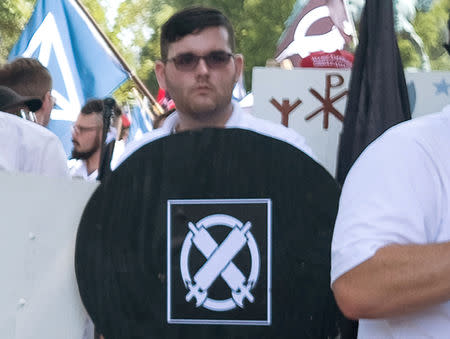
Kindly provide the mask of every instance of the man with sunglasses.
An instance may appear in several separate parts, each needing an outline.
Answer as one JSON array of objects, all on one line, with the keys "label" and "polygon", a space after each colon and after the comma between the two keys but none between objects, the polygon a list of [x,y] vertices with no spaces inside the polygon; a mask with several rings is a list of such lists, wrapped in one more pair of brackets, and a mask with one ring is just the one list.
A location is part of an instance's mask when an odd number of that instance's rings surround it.
[{"label": "man with sunglasses", "polygon": [[441,112],[414,119],[391,128],[369,146],[355,162],[344,183],[332,243],[332,265],[331,276],[332,286],[337,302],[344,314],[353,319],[359,319],[358,336],[362,338],[445,338],[450,332],[450,108],[448,104]]},{"label": "man with sunglasses", "polygon": [[125,153],[122,160],[144,145],[160,137],[179,132],[209,127],[224,128],[240,128],[250,130],[288,142],[311,156],[312,152],[305,142],[303,137],[282,125],[259,119],[242,111],[238,103],[232,101],[232,91],[243,70],[244,63],[243,56],[235,53],[235,41],[233,29],[228,19],[219,11],[215,9],[199,7],[191,7],[174,14],[162,27],[160,44],[161,60],[156,62],[155,71],[160,87],[169,92],[176,106],[177,110],[166,119],[162,127],[148,134],[138,141],[130,144]]}]

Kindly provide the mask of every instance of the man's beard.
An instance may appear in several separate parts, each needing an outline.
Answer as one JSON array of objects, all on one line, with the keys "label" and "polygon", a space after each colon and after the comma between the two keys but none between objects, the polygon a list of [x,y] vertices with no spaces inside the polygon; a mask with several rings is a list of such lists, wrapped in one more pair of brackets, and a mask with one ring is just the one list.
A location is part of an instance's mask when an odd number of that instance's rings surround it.
[{"label": "man's beard", "polygon": [[90,150],[82,152],[76,151],[75,147],[74,149],[73,147],[71,155],[72,159],[82,160],[86,160],[90,158],[99,148],[99,143],[96,143]]},{"label": "man's beard", "polygon": [[[177,110],[182,113],[189,116],[193,119],[202,121],[210,118],[223,111],[231,102],[232,94],[232,90],[234,87],[234,82],[224,87],[229,88],[229,92],[222,88],[215,88],[213,84],[208,80],[198,80],[197,85],[212,86],[212,91],[211,96],[209,101],[190,99],[190,93],[186,93],[175,80],[166,77],[166,85],[168,90],[177,106]],[[224,79],[224,81],[231,80],[233,79]]]}]

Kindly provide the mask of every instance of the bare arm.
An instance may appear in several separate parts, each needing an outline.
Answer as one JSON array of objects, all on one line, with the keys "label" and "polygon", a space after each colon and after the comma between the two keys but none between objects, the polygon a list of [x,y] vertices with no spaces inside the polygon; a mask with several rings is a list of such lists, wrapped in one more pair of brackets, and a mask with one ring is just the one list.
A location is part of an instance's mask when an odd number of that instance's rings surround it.
[{"label": "bare arm", "polygon": [[337,303],[346,316],[353,319],[366,318],[383,318],[412,312],[437,303],[444,302],[450,299],[450,242],[422,245],[390,245],[378,250],[373,257],[344,274],[333,283],[332,287]]}]

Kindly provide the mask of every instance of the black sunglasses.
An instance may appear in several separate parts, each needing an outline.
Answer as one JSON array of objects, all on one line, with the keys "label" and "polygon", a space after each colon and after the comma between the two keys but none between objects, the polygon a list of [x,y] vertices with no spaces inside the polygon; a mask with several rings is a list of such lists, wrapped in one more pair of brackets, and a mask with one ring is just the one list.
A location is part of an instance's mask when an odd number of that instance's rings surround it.
[{"label": "black sunglasses", "polygon": [[200,59],[203,59],[208,67],[208,68],[213,69],[219,69],[225,67],[229,62],[231,57],[234,57],[234,55],[230,53],[223,51],[213,51],[206,55],[202,56],[196,55],[192,53],[185,53],[181,54],[169,59],[165,62],[173,62],[177,70],[184,71],[191,71],[195,69],[199,63]]}]

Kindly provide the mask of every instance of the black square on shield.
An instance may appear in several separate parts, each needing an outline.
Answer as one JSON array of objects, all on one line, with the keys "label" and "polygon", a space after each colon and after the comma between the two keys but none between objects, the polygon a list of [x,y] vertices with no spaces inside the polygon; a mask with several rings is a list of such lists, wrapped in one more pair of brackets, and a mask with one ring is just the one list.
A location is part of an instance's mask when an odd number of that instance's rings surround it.
[{"label": "black square on shield", "polygon": [[195,200],[168,200],[167,261],[168,268],[167,319],[169,323],[182,324],[270,325],[271,321],[271,199],[199,199]]}]

